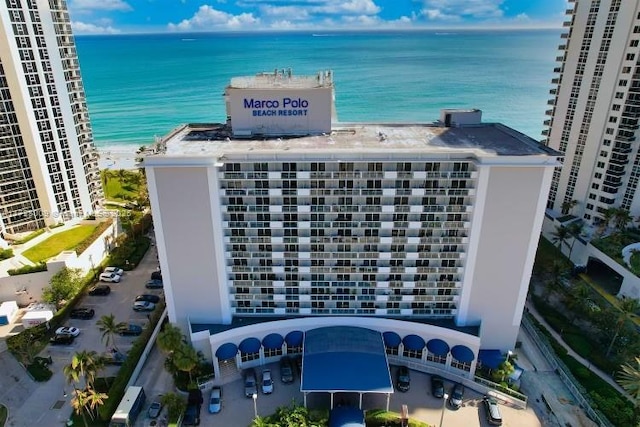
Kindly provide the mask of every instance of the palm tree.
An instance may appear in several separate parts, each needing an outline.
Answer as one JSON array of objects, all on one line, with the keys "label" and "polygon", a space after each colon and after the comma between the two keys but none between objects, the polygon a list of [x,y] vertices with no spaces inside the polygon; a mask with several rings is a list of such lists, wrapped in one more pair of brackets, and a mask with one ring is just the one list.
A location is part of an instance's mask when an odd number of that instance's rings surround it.
[{"label": "palm tree", "polygon": [[565,214],[570,214],[574,207],[578,204],[578,200],[573,199],[573,200],[563,202],[561,206],[562,214],[567,215]]},{"label": "palm tree", "polygon": [[578,237],[582,234],[584,227],[583,223],[580,221],[574,221],[567,227],[569,236],[572,240],[571,244],[569,247],[569,252],[568,257],[571,261],[571,255],[576,241]]},{"label": "palm tree", "polygon": [[611,220],[615,217],[617,209],[612,207],[607,209],[603,212],[603,216],[599,224],[598,234],[602,236],[609,226]]},{"label": "palm tree", "polygon": [[640,304],[637,299],[626,298],[619,304],[618,308],[620,312],[617,319],[613,337],[605,355],[608,357],[619,334],[626,321],[640,308]]},{"label": "palm tree", "polygon": [[85,391],[86,395],[85,396],[85,408],[88,406],[90,416],[92,420],[95,420],[98,414],[98,408],[104,404],[106,399],[108,398],[108,394],[98,392],[91,388],[87,388]]},{"label": "palm tree", "polygon": [[629,364],[620,365],[622,370],[617,373],[618,381],[622,388],[629,393],[636,402],[636,406],[640,405],[640,357],[635,357],[636,366]]},{"label": "palm tree", "polygon": [[162,331],[158,334],[157,341],[158,347],[163,351],[168,354],[172,354],[179,349],[184,345],[186,341],[183,335],[181,330],[177,327],[167,323],[164,327]]},{"label": "palm tree", "polygon": [[552,291],[560,289],[562,282],[563,264],[556,260],[551,264],[549,271],[550,277],[548,281],[547,279],[545,292],[546,298],[550,295]]},{"label": "palm tree", "polygon": [[192,372],[197,367],[200,360],[197,352],[194,348],[187,344],[183,344],[178,350],[173,353],[173,363],[176,368],[181,371],[188,373],[189,377],[189,384],[192,385],[193,383]]},{"label": "palm tree", "polygon": [[163,395],[161,399],[162,403],[167,407],[168,414],[168,418],[169,422],[176,421],[182,412],[185,408],[186,403],[184,399],[176,393],[171,392]]},{"label": "palm tree", "polygon": [[71,400],[71,404],[74,410],[77,414],[82,416],[85,426],[88,427],[86,416],[84,410],[88,403],[88,394],[85,390],[74,389],[73,396]]},{"label": "palm tree", "polygon": [[99,357],[95,351],[88,351],[84,350],[73,355],[71,363],[63,368],[64,375],[68,383],[74,382],[75,383],[79,383],[81,379],[83,379],[87,387],[92,387],[97,371]]},{"label": "palm tree", "polygon": [[112,345],[117,351],[118,349],[115,343],[115,336],[119,330],[127,326],[126,322],[116,322],[114,314],[109,314],[101,317],[96,323],[99,328],[99,331],[102,332],[102,339],[104,342],[106,347],[110,347]]},{"label": "palm tree", "polygon": [[570,230],[566,227],[560,226],[555,229],[556,230],[552,233],[552,237],[551,241],[556,245],[559,250],[562,250],[562,245],[567,243],[567,242],[570,237]]},{"label": "palm tree", "polygon": [[618,232],[624,231],[627,227],[629,223],[633,221],[633,218],[628,210],[621,208],[616,208],[613,220],[616,228]]}]

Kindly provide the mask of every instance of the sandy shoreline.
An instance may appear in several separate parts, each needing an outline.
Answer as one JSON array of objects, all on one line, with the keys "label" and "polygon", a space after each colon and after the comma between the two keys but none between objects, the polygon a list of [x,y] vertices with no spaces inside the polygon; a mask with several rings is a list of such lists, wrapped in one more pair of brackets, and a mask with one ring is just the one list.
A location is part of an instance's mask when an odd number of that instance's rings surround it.
[{"label": "sandy shoreline", "polygon": [[102,149],[98,148],[99,158],[98,164],[100,170],[106,169],[111,170],[117,170],[121,169],[130,170],[138,169],[136,162],[136,158],[140,156],[135,152],[136,148],[132,146],[131,150],[121,149]]}]

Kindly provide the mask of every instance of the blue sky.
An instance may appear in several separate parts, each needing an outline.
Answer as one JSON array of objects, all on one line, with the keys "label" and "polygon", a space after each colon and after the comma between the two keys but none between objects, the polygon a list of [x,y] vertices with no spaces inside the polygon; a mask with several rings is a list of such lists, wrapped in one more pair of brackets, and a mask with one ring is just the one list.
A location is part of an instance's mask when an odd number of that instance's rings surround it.
[{"label": "blue sky", "polygon": [[569,8],[567,0],[237,0],[67,0],[75,34],[95,34],[157,32],[301,30],[409,29],[474,28],[561,28],[565,9]]}]

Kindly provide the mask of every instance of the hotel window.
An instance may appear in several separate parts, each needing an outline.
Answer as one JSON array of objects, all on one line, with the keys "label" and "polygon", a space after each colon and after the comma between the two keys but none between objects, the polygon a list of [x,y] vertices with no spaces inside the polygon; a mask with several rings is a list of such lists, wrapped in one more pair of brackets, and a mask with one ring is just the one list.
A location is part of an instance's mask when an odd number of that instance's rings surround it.
[{"label": "hotel window", "polygon": [[242,362],[246,362],[259,359],[260,356],[259,352],[255,352],[257,353],[241,353],[241,360]]},{"label": "hotel window", "polygon": [[393,355],[397,356],[399,352],[399,347],[391,347],[385,346],[386,354],[389,355]]},{"label": "hotel window", "polygon": [[613,116],[610,116],[609,119],[609,123],[616,123],[617,121],[617,117]]},{"label": "hotel window", "polygon": [[624,79],[620,79],[618,85],[621,86],[627,86],[628,82],[628,81]]},{"label": "hotel window", "polygon": [[427,356],[427,361],[440,364],[445,364],[447,359],[446,355],[442,356],[436,355],[428,351]]},{"label": "hotel window", "polygon": [[633,59],[634,61],[635,56],[636,55],[632,53],[628,53],[626,56],[626,60],[632,61]]},{"label": "hotel window", "polygon": [[452,367],[457,369],[466,371],[470,371],[471,366],[471,362],[462,362],[455,360],[457,359],[452,359],[451,364]]},{"label": "hotel window", "polygon": [[413,358],[417,359],[421,359],[422,357],[422,355],[423,349],[417,350],[412,350],[404,349],[403,352],[403,357]]},{"label": "hotel window", "polygon": [[264,356],[267,357],[271,357],[282,356],[283,352],[281,346],[280,348],[274,349],[264,349]]}]

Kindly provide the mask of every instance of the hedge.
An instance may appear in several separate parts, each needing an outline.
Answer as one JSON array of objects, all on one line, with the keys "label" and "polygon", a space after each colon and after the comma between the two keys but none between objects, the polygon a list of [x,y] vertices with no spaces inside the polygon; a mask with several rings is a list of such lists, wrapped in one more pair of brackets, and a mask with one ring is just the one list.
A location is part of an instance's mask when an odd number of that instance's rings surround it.
[{"label": "hedge", "polygon": [[7,259],[8,259],[14,256],[13,249],[9,248],[7,249],[1,249],[0,252],[0,261]]},{"label": "hedge", "polygon": [[125,270],[133,270],[141,261],[150,246],[151,240],[146,237],[142,236],[134,239],[128,236],[123,243],[112,251],[109,260],[110,265],[116,265]]},{"label": "hedge", "polygon": [[47,267],[46,263],[42,262],[33,266],[30,265],[26,265],[17,269],[10,269],[6,272],[11,276],[26,274],[38,272],[47,271]]},{"label": "hedge", "polygon": [[81,255],[90,245],[94,243],[97,238],[114,222],[109,218],[99,224],[89,236],[77,245],[75,250],[77,255]]},{"label": "hedge", "polygon": [[12,242],[13,245],[18,245],[26,243],[31,240],[40,235],[44,233],[46,230],[45,228],[41,228],[31,233],[22,239],[18,240]]},{"label": "hedge", "polygon": [[111,385],[104,405],[99,408],[99,413],[102,420],[109,421],[125,393],[125,389],[137,365],[147,343],[150,339],[154,329],[158,322],[165,308],[164,302],[160,302],[150,317],[149,324],[144,328],[142,333],[135,341],[133,345],[127,354],[127,358],[121,366],[115,379]]}]

